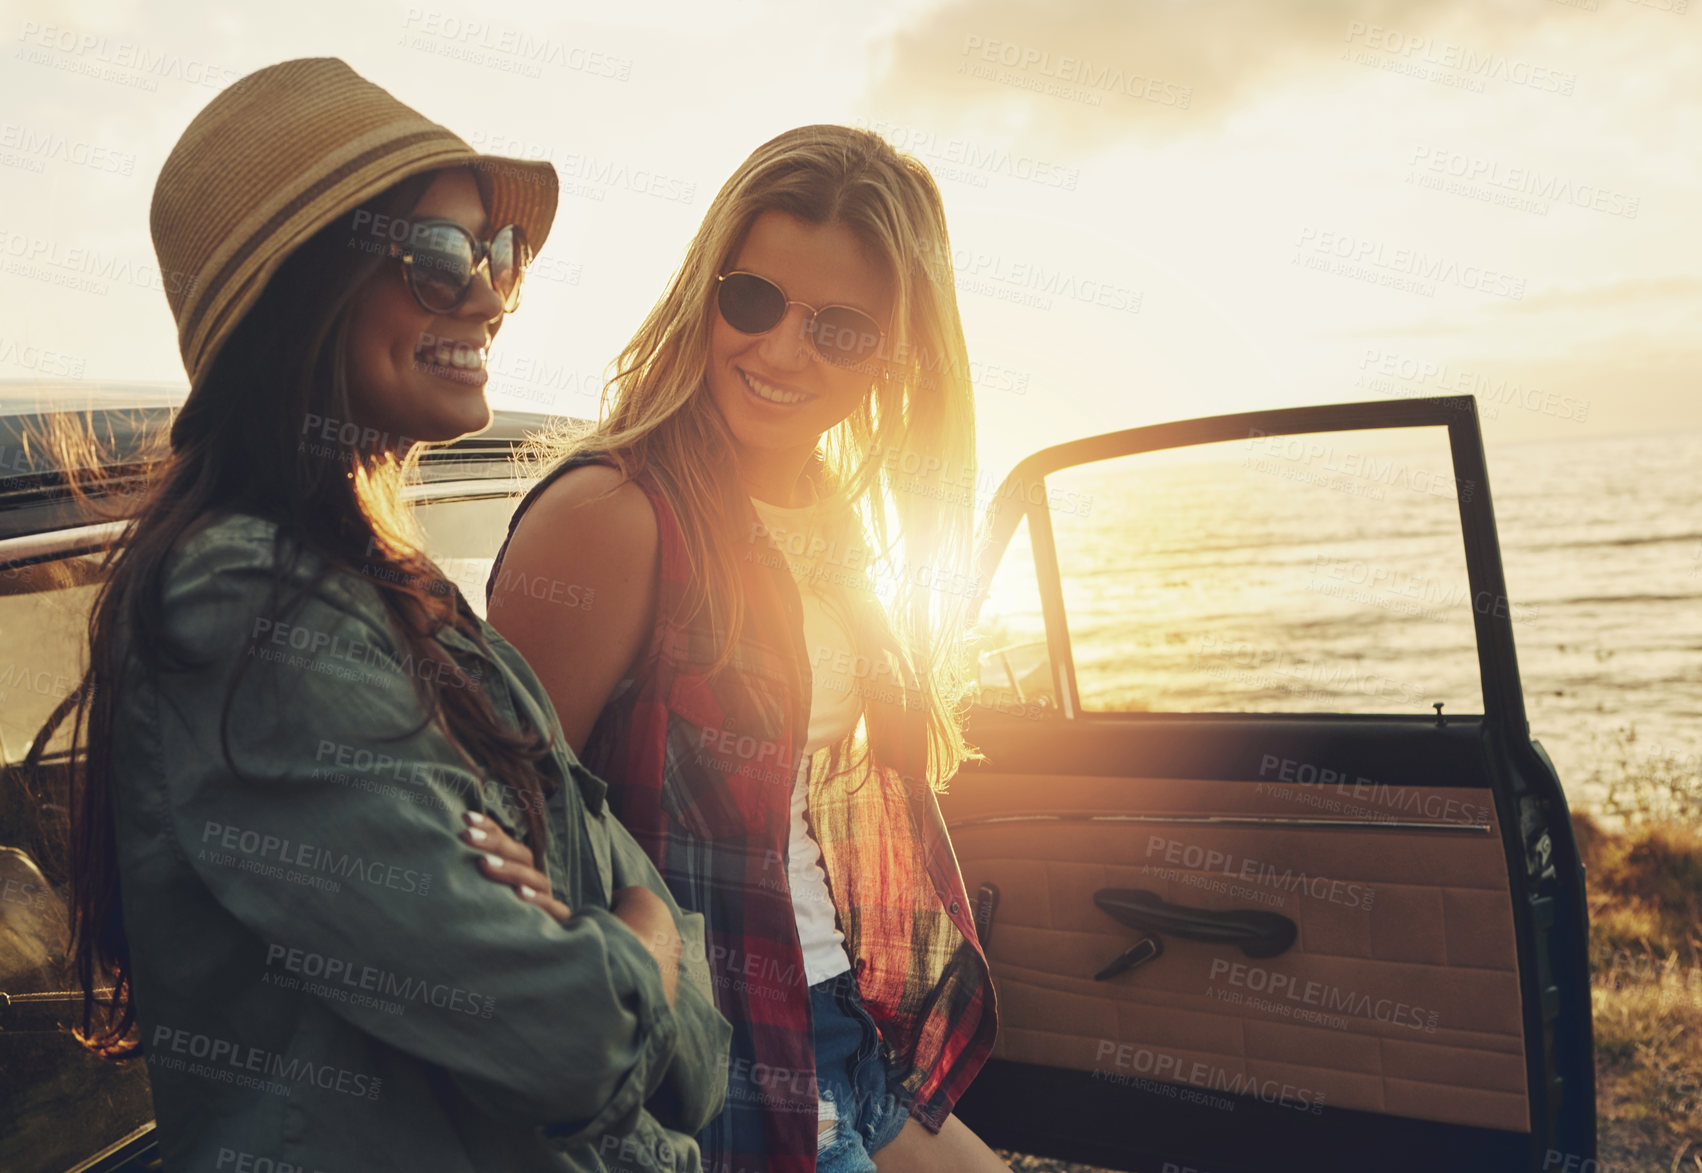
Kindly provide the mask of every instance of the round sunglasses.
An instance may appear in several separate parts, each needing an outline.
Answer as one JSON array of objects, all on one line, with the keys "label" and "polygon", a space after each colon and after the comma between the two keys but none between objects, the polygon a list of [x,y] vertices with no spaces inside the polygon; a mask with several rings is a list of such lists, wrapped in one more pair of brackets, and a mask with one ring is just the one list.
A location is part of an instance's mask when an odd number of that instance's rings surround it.
[{"label": "round sunglasses", "polygon": [[481,267],[487,270],[492,286],[502,302],[504,312],[513,312],[519,305],[521,283],[532,254],[521,227],[511,224],[500,228],[488,242],[478,240],[458,222],[445,219],[414,220],[406,243],[390,243],[389,255],[400,259],[409,289],[420,306],[431,313],[446,314],[461,308]]},{"label": "round sunglasses", "polygon": [[790,305],[803,305],[811,315],[805,327],[815,349],[824,360],[837,366],[852,367],[869,360],[880,348],[885,332],[869,314],[848,305],[830,305],[818,308],[789,298],[776,283],[748,271],[734,271],[718,275],[717,305],[724,320],[737,331],[747,334],[763,334],[775,328],[785,317]]}]

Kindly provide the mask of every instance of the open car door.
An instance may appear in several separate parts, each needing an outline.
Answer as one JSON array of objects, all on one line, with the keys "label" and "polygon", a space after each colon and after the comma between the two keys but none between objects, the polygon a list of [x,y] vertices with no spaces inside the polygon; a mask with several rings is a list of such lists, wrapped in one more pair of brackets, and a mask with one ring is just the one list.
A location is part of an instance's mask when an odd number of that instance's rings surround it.
[{"label": "open car door", "polygon": [[1584,883],[1564,794],[1547,754],[1529,737],[1502,566],[1475,401],[1461,396],[1256,412],[1138,428],[1055,446],[1023,460],[994,497],[979,583],[981,686],[969,736],[986,758],[963,768],[941,803],[991,960],[1002,1023],[995,1055],[957,1110],[991,1145],[1143,1173],[1428,1172],[1590,1169],[1596,1146]]}]

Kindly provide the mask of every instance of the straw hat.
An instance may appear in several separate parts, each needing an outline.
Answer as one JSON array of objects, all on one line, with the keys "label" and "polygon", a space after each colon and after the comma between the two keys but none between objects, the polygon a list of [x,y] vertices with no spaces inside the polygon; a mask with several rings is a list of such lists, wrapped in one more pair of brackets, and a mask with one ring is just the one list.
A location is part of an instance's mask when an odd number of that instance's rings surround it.
[{"label": "straw hat", "polygon": [[535,252],[545,242],[556,208],[559,182],[550,162],[481,155],[454,133],[430,121],[334,57],[283,61],[245,76],[217,95],[190,123],[167,158],[156,183],[150,214],[151,233],[192,388],[201,383],[220,347],[284,258],[324,226],[411,174],[468,164],[474,171],[493,224],[518,223]]}]

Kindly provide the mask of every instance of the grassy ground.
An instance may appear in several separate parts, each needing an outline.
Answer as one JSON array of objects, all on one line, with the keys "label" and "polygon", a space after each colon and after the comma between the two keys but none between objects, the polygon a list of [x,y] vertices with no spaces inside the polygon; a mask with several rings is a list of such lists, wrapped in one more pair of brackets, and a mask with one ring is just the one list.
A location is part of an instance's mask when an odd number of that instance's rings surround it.
[{"label": "grassy ground", "polygon": [[1681,1170],[1702,1173],[1702,933],[1702,837],[1695,825],[1643,820],[1618,833],[1607,832],[1585,815],[1575,819],[1587,870],[1591,922],[1593,1023],[1595,1033],[1600,1153],[1607,1170]]},{"label": "grassy ground", "polygon": [[[1608,807],[1623,821],[1613,832],[1589,815],[1575,815],[1574,823],[1586,867],[1591,930],[1593,1023],[1595,1036],[1600,1167],[1591,1173],[1702,1173],[1702,830],[1702,820],[1668,805],[1629,807],[1622,803]],[[1089,1173],[1089,1167],[1007,1153],[1013,1168],[1026,1173]]]}]

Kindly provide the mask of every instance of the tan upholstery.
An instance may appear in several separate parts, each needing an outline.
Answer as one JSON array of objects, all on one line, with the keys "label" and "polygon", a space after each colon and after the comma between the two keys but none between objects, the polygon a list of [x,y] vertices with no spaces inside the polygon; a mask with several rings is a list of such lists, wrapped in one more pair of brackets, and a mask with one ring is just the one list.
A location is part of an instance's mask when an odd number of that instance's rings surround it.
[{"label": "tan upholstery", "polygon": [[[1248,1092],[1302,1107],[1311,1103],[1522,1132],[1529,1131],[1520,998],[1505,858],[1486,791],[1384,787],[1374,792],[1203,780],[1017,776],[967,771],[942,802],[969,893],[994,882],[1002,895],[988,946],[1002,1013],[998,1058],[1076,1069],[1121,1082],[1145,1078],[1223,1092]],[[1094,906],[1091,896],[1100,888],[1143,888],[1179,905],[1279,911],[1298,925],[1299,937],[1287,953],[1263,961],[1245,957],[1239,948],[1166,937],[1164,956],[1102,983],[1091,975],[1141,936]],[[1325,829],[1297,823],[1241,826],[1164,821],[1205,815],[1342,822]],[[1416,830],[1374,825],[1391,818],[1426,825]]]}]

